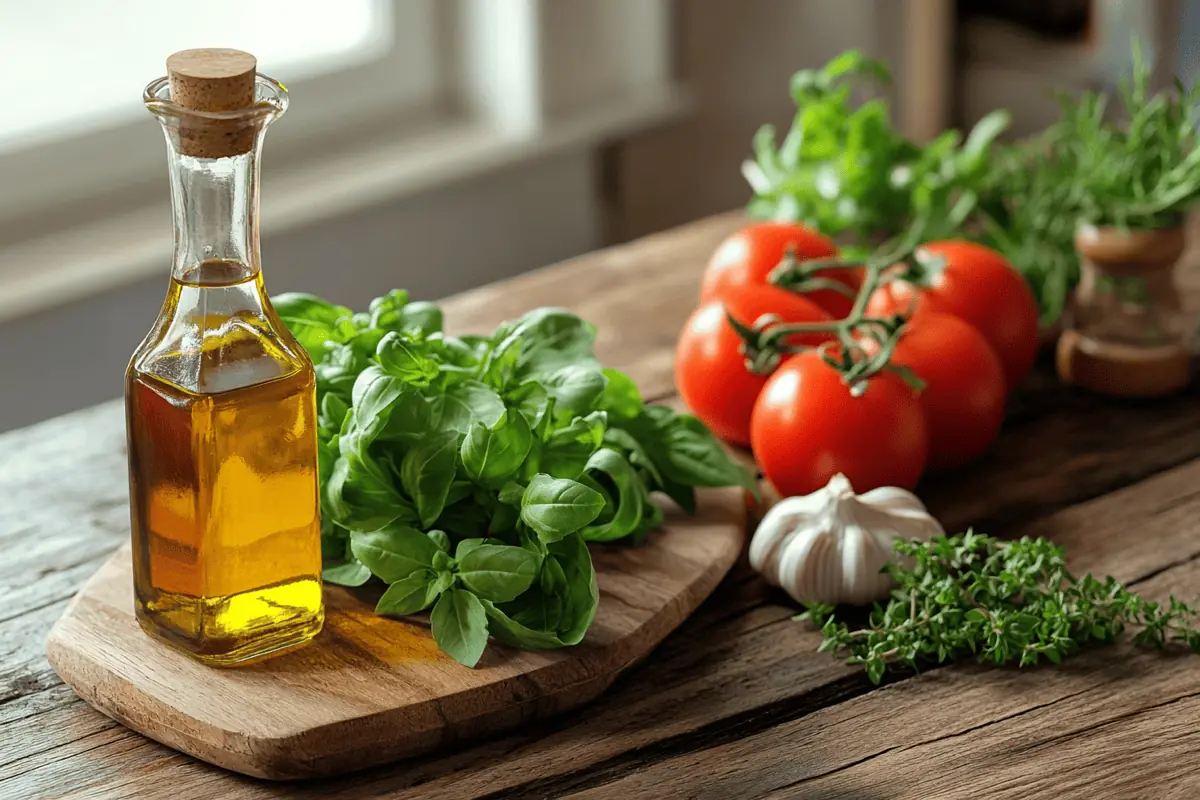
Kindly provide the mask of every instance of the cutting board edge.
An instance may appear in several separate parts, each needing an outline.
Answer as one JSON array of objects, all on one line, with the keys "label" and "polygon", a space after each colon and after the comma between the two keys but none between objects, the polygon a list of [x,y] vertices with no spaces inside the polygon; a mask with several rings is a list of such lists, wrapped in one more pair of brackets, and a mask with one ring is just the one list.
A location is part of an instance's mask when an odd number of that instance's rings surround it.
[{"label": "cutting board edge", "polygon": [[[604,662],[592,665],[584,678],[527,699],[490,708],[475,719],[465,735],[445,736],[450,727],[420,729],[384,748],[375,743],[372,752],[364,757],[365,743],[312,758],[298,757],[313,740],[338,735],[339,728],[385,724],[389,714],[398,716],[413,706],[400,706],[276,737],[233,731],[189,714],[136,687],[132,682],[105,668],[73,646],[68,627],[76,622],[71,612],[85,599],[88,586],[103,575],[115,560],[128,557],[127,547],[116,551],[86,583],[51,630],[46,645],[48,661],[54,670],[82,699],[107,716],[136,731],[167,746],[226,769],[259,778],[285,780],[323,777],[423,755],[458,742],[473,740],[575,708],[598,697],[627,670],[645,658],[707,598],[733,566],[745,545],[746,521],[744,517],[722,551],[681,592],[641,626],[603,648]],[[147,713],[132,717],[122,709],[133,707],[116,701],[122,691],[139,693]],[[224,747],[214,747],[210,740],[220,740]],[[539,670],[522,676],[537,676]]]}]

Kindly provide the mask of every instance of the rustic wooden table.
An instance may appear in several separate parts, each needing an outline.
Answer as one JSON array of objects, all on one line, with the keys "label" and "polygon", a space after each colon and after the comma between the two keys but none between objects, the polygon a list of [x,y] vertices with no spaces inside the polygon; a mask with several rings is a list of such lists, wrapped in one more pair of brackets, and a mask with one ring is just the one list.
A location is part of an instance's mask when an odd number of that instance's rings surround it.
[{"label": "rustic wooden table", "polygon": [[[0,797],[339,798],[396,797],[775,797],[920,798],[1200,798],[1200,657],[1145,654],[1123,645],[1096,650],[1058,668],[989,669],[970,664],[938,669],[873,688],[860,672],[814,651],[821,637],[806,625],[790,621],[796,608],[740,564],[694,617],[598,701],[578,712],[458,751],[314,784],[272,784],[225,773],[130,732],[84,705],[51,671],[43,654],[46,633],[80,583],[128,536],[123,417],[115,402],[0,436]],[[1133,404],[1104,401],[1058,385],[1044,364],[1018,394],[1001,440],[980,464],[927,482],[920,492],[950,530],[969,526],[1000,535],[1044,534],[1067,546],[1075,570],[1111,574],[1151,596],[1197,598],[1200,580],[1200,389],[1169,400]],[[538,304],[565,305],[598,324],[600,357],[630,372],[649,399],[671,400],[673,340],[694,303],[702,264],[718,240],[740,223],[728,214],[469,293],[446,303],[450,329],[479,331]]]}]

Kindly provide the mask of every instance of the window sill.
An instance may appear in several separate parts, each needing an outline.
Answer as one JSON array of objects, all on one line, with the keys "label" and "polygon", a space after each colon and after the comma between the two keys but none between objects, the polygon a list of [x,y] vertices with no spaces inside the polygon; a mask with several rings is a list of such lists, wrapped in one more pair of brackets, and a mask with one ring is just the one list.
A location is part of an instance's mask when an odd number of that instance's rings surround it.
[{"label": "window sill", "polygon": [[[542,130],[533,135],[511,135],[471,122],[449,123],[433,132],[373,147],[351,149],[278,174],[269,173],[263,196],[263,234],[272,236],[319,221],[453,184],[509,166],[572,149],[587,148],[632,132],[680,119],[693,107],[690,96],[676,86],[643,93],[628,93],[611,102],[551,118]],[[171,255],[169,220],[164,201],[126,210],[89,224],[47,234],[0,250],[0,321],[21,317],[145,278],[166,273]]]}]

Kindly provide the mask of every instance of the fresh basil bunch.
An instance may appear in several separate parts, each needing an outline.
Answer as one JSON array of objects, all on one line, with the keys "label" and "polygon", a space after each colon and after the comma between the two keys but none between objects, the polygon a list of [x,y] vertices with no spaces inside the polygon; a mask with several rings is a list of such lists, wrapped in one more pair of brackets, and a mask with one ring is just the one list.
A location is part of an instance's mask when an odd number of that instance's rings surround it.
[{"label": "fresh basil bunch", "polygon": [[491,635],[503,643],[527,649],[554,649],[581,641],[599,604],[596,580],[586,542],[639,541],[663,521],[662,509],[649,496],[660,491],[693,513],[696,486],[753,485],[750,474],[730,460],[708,430],[693,417],[644,403],[633,381],[618,371],[601,367],[593,355],[594,327],[566,311],[543,307],[498,328],[492,336],[445,336],[438,306],[412,301],[399,289],[371,302],[368,312],[355,313],[308,294],[284,294],[273,299],[276,312],[313,358],[317,377],[324,580],[357,587],[376,577],[388,585],[375,610],[384,615],[406,615],[432,608],[431,629],[439,647],[468,667],[477,664]]}]

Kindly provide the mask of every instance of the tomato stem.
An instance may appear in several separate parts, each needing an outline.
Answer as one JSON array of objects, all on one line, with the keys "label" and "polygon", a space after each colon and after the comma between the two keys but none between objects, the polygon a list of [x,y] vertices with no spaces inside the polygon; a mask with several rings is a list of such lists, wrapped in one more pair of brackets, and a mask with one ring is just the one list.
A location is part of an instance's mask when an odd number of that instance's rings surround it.
[{"label": "tomato stem", "polygon": [[[798,335],[828,333],[836,337],[840,352],[835,356],[825,344],[816,348],[825,362],[842,374],[843,380],[855,392],[865,391],[868,379],[886,369],[897,374],[914,389],[920,390],[925,385],[910,369],[889,363],[908,317],[899,314],[885,318],[867,316],[866,311],[872,294],[889,280],[908,277],[908,271],[926,274],[932,264],[913,265],[916,236],[906,235],[889,248],[886,244],[866,262],[834,258],[798,262],[793,248],[789,248],[782,260],[768,278],[771,283],[793,291],[806,292],[822,289],[836,291],[856,300],[846,318],[834,322],[782,324],[772,315],[764,315],[749,326],[727,314],[730,323],[742,338],[747,368],[756,373],[772,371],[784,355],[815,349],[810,345],[791,344],[787,340]],[[819,272],[842,269],[863,270],[863,279],[857,294],[836,280],[820,276]],[[907,264],[909,269],[901,276],[892,275],[888,269],[899,262]],[[864,338],[871,341],[870,353],[864,346]]]}]

